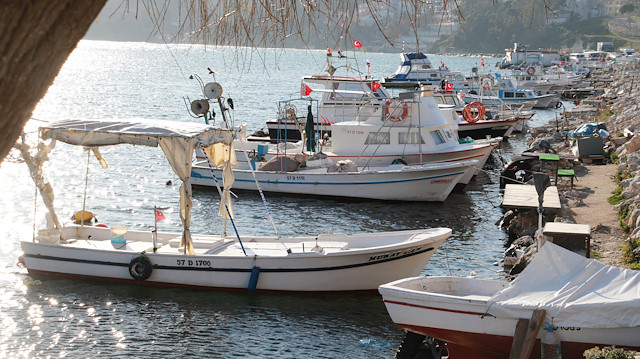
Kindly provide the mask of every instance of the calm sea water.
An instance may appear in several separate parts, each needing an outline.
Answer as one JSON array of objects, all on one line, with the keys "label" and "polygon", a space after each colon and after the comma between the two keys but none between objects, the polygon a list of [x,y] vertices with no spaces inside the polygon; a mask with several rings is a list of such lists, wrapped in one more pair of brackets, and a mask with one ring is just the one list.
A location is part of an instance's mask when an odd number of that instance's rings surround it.
[{"label": "calm sea water", "polygon": [[[0,181],[4,188],[0,197],[0,300],[0,358],[37,357],[69,358],[110,357],[316,358],[392,358],[404,334],[390,320],[379,295],[290,295],[233,293],[150,288],[67,280],[34,280],[16,263],[21,252],[18,241],[32,238],[34,225],[43,226],[44,208],[40,204],[34,212],[34,189],[25,165],[9,158],[0,168]],[[276,112],[277,101],[297,96],[301,76],[321,73],[326,67],[324,52],[299,50],[247,52],[242,53],[199,46],[169,46],[150,44],[83,41],[69,58],[52,87],[38,105],[27,131],[33,131],[41,122],[69,118],[139,118],[202,121],[189,117],[184,97],[201,98],[199,83],[189,75],[198,75],[206,82],[214,80],[206,68],[216,71],[215,80],[223,84],[223,96],[234,99],[233,119],[236,124],[247,123],[250,131],[259,129]],[[444,203],[410,203],[344,200],[266,194],[278,229],[282,235],[337,232],[369,232],[444,226],[453,228],[453,235],[424,268],[424,275],[450,275],[501,278],[497,263],[504,248],[505,234],[494,224],[501,216],[497,168],[486,170],[465,192],[452,194]],[[153,224],[153,205],[161,207],[168,220],[159,222],[159,230],[179,230],[177,179],[159,149],[121,146],[102,150],[110,168],[105,170],[91,162],[88,171],[87,207],[105,224],[124,224],[130,228],[150,229]],[[81,149],[59,144],[45,170],[54,188],[58,213],[63,220],[82,208],[87,156]],[[274,234],[257,192],[239,192],[234,207],[240,234]],[[217,217],[218,197],[215,191],[195,190],[192,232],[221,233],[223,221]],[[374,77],[391,74],[398,65],[399,55],[357,52],[351,62],[352,76],[358,68],[365,73],[368,59]],[[432,56],[430,60],[467,73],[480,63],[480,58]],[[517,153],[526,147],[523,136],[502,145],[503,153]],[[552,111],[541,111],[532,122],[533,126],[544,123],[556,114]],[[485,58],[486,64],[494,64],[498,59]]]}]

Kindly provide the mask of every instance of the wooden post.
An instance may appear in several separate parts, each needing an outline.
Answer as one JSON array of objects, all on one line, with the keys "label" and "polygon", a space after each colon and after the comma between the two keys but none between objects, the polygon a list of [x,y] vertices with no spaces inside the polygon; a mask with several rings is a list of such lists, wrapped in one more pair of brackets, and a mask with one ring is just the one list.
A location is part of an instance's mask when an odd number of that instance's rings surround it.
[{"label": "wooden post", "polygon": [[522,318],[518,320],[515,331],[511,349],[509,359],[528,359],[530,356],[532,351],[539,331],[547,311],[543,309],[534,309],[531,319]]},{"label": "wooden post", "polygon": [[529,320],[525,318],[520,318],[517,323],[515,331],[511,349],[509,359],[519,359],[522,350],[524,338],[527,332],[527,329],[529,324]]},{"label": "wooden post", "polygon": [[530,356],[534,346],[536,338],[544,320],[546,310],[542,309],[535,309],[529,322],[522,346],[519,359],[528,359]]}]

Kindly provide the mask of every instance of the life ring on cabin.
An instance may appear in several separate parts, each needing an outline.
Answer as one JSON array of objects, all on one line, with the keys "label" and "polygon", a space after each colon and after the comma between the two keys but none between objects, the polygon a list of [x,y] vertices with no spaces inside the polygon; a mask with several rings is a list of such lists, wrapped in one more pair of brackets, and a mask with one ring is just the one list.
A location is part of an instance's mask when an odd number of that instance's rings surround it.
[{"label": "life ring on cabin", "polygon": [[[408,114],[408,108],[407,103],[402,103],[402,111],[400,115],[396,115],[397,109],[398,111],[398,107],[397,105],[393,106],[394,107],[394,111],[390,111],[390,106],[391,108],[392,102],[388,99],[385,103],[385,115],[387,120],[389,120],[393,122],[399,122],[405,119]],[[398,104],[398,102],[395,102],[395,104]]]},{"label": "life ring on cabin", "polygon": [[153,269],[153,265],[144,253],[140,253],[134,257],[131,261],[129,265],[129,272],[132,278],[136,280],[141,281],[145,280],[149,278],[151,274]]},{"label": "life ring on cabin", "polygon": [[535,74],[536,71],[534,67],[532,66],[531,66],[526,69],[527,74],[531,76]]},{"label": "life ring on cabin", "polygon": [[487,91],[491,90],[494,84],[493,78],[490,76],[486,75],[482,78],[481,82],[483,91],[484,90]]},{"label": "life ring on cabin", "polygon": [[462,113],[463,118],[469,123],[475,123],[483,118],[484,118],[486,110],[484,106],[481,102],[476,101],[466,105],[463,110]]}]

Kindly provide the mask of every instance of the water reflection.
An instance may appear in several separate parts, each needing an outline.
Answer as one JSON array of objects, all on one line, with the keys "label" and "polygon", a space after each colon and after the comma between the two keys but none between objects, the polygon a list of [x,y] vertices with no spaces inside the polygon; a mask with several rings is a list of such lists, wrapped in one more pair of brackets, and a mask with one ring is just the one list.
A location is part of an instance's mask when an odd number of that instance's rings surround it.
[{"label": "water reflection", "polygon": [[[346,357],[391,357],[403,335],[390,321],[380,298],[375,295],[292,295],[270,294],[251,295],[243,293],[139,287],[128,285],[94,284],[86,281],[62,280],[48,280],[28,286],[26,297],[30,303],[30,316],[17,322],[14,336],[25,340],[4,345],[8,352],[22,351],[30,356],[61,356],[78,357],[90,353],[113,356],[128,355],[147,357],[158,355],[164,357],[204,355],[220,358],[230,358],[239,356],[280,358],[309,357],[329,358]],[[33,343],[26,348],[22,346],[27,342]],[[53,336],[40,334],[54,332]]]}]

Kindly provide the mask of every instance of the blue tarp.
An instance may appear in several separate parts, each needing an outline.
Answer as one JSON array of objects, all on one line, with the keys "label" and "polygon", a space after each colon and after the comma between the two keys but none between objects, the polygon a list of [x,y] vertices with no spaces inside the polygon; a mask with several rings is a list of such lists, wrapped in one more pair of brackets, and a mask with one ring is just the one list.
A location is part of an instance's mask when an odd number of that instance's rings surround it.
[{"label": "blue tarp", "polygon": [[588,123],[580,125],[576,130],[569,132],[569,137],[582,136],[600,135],[601,136],[609,136],[609,134],[604,123]]}]

